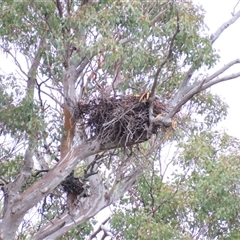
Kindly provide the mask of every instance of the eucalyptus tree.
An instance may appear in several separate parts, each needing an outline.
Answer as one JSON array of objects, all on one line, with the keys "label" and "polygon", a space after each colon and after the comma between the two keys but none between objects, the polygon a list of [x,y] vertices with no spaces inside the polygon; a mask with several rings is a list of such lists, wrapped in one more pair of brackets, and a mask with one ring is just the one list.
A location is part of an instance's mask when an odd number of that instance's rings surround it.
[{"label": "eucalyptus tree", "polygon": [[[207,89],[217,83],[237,78],[240,73],[224,74],[228,69],[239,63],[239,59],[233,60],[211,74],[198,74],[201,68],[210,69],[215,65],[219,57],[212,45],[227,28],[238,20],[240,12],[234,12],[231,18],[211,35],[207,32],[202,8],[189,1],[162,0],[156,1],[121,1],[56,0],[52,1],[2,1],[0,13],[0,47],[3,55],[13,60],[13,71],[9,73],[2,72],[0,81],[1,167],[0,183],[2,187],[0,234],[0,239],[54,239],[58,237],[73,239],[93,238],[103,231],[103,239],[111,233],[103,227],[109,218],[94,232],[94,216],[103,209],[114,204],[114,214],[109,224],[113,234],[120,239],[159,239],[159,233],[165,239],[231,238],[239,236],[238,225],[238,204],[233,202],[239,198],[238,167],[238,140],[208,130],[226,115],[226,106],[219,97],[212,95]],[[169,163],[181,171],[171,173],[171,180],[164,180],[163,163],[161,159],[162,147],[171,142],[175,143],[176,153]],[[200,114],[203,122],[197,122]]]}]

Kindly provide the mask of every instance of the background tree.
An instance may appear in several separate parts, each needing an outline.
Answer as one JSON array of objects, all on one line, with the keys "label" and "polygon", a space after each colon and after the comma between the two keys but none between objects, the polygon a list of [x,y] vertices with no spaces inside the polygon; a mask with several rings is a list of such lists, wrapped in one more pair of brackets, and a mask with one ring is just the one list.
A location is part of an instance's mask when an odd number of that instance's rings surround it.
[{"label": "background tree", "polygon": [[[3,54],[12,58],[18,70],[10,74],[2,74],[0,79],[1,169],[0,179],[2,188],[0,234],[0,239],[54,239],[58,237],[65,239],[76,239],[93,238],[103,231],[102,239],[112,234],[121,239],[169,239],[238,239],[240,234],[239,227],[239,141],[225,134],[210,130],[226,115],[227,107],[218,97],[206,90],[214,84],[239,77],[240,71],[226,76],[226,70],[239,63],[239,59],[233,60],[212,74],[197,74],[201,67],[211,69],[219,58],[212,46],[223,32],[240,17],[240,12],[234,12],[232,18],[210,36],[206,33],[203,10],[189,1],[164,0],[160,1],[54,1],[3,1],[0,13],[0,46]],[[106,219],[101,228],[93,230],[95,215],[104,208],[114,204],[114,212],[110,223],[111,233],[104,226],[110,218]],[[162,160],[163,149],[172,143],[176,151],[167,163]],[[168,166],[176,170],[169,173]]]}]

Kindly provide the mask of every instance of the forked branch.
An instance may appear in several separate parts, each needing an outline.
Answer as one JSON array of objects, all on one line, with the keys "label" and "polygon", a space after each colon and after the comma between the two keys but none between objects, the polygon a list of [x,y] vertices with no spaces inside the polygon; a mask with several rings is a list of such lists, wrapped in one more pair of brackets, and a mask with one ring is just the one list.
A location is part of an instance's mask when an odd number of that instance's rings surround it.
[{"label": "forked branch", "polygon": [[[239,19],[240,15],[240,11],[238,11],[233,17],[226,22],[220,26],[214,34],[213,33],[210,40],[212,45],[217,39],[218,39],[225,30]],[[191,79],[196,69],[194,65],[192,65],[189,69],[185,76],[185,77],[181,85],[180,90],[186,87]]]},{"label": "forked branch", "polygon": [[[189,83],[196,69],[194,65],[191,66],[187,72],[180,87],[178,91],[172,98],[168,103],[168,113],[163,117],[154,120],[156,124],[157,122],[162,123],[167,126],[171,125],[171,120],[173,116],[177,113],[186,102],[190,100],[193,96],[201,91],[206,89],[220,82],[226,81],[232,79],[234,79],[240,76],[239,72],[222,77],[218,77],[232,67],[234,65],[240,63],[240,59],[235,59],[227,64],[223,67],[208,77],[199,82],[189,85]],[[211,40],[212,45],[219,37],[222,33],[240,17],[240,11],[238,11],[232,18],[219,27],[217,31],[212,35]]]}]

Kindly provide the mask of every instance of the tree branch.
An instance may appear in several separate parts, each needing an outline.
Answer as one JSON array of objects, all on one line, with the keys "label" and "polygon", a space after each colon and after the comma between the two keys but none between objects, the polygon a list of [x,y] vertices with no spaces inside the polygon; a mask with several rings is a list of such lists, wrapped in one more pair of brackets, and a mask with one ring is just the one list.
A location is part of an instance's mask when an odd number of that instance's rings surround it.
[{"label": "tree branch", "polygon": [[194,66],[195,65],[192,65],[187,72],[183,81],[180,87],[180,89],[182,89],[186,87],[191,79],[193,74],[194,74],[194,73],[196,69]]},{"label": "tree branch", "polygon": [[140,169],[137,169],[133,171],[128,175],[126,176],[122,179],[112,188],[111,193],[111,197],[110,195],[111,200],[110,202],[112,203],[118,200],[119,200],[119,198],[123,196],[123,194],[131,188],[135,182],[137,178],[142,172]]},{"label": "tree branch", "polygon": [[179,15],[177,11],[177,25],[176,30],[171,40],[170,47],[169,45],[168,53],[164,60],[163,60],[161,64],[157,70],[156,74],[155,75],[153,84],[151,89],[150,96],[150,100],[149,115],[149,119],[150,123],[149,128],[149,132],[153,131],[152,130],[154,120],[153,115],[153,105],[152,103],[155,96],[155,93],[157,85],[158,78],[161,71],[163,67],[167,62],[170,58],[172,54],[173,46],[173,45],[178,33],[180,32],[179,23]]},{"label": "tree branch", "polygon": [[[108,150],[126,145],[125,140],[119,144],[119,142],[113,142],[107,146],[103,145],[96,141],[92,141],[92,142],[73,147],[63,159],[55,165],[56,166],[47,173],[38,181],[31,186],[21,194],[15,196],[12,200],[11,207],[8,208],[0,224],[0,235],[5,239],[12,239],[26,212],[37,204],[42,198],[50,193],[69,175],[80,160],[83,160],[90,156],[98,153],[104,150]],[[90,207],[87,209],[83,208],[84,214],[80,214],[78,218],[74,217],[74,220],[71,226],[67,224],[63,227],[69,229],[76,223],[80,224],[96,214],[105,207],[110,205],[114,201],[120,197],[123,193],[129,189],[136,179],[139,173],[135,171],[130,175],[126,176],[118,185],[118,191],[114,190],[112,195],[107,194],[104,185],[100,184],[91,196],[84,201],[90,201],[81,205]],[[68,217],[63,218],[61,222],[56,222],[57,225],[62,223],[63,221],[72,221],[72,215],[70,220]],[[93,202],[98,202],[99,204],[93,209]],[[7,230],[11,227],[11,231]],[[86,213],[86,218],[83,217]],[[11,223],[14,222],[14,225]]]},{"label": "tree branch", "polygon": [[164,125],[168,127],[170,126],[172,122],[172,118],[181,108],[185,103],[189,100],[197,93],[202,90],[202,84],[203,86],[204,82],[203,80],[200,84],[195,84],[191,86],[187,86],[177,93],[174,97],[168,104],[168,111],[169,111],[167,115],[163,117],[155,118],[154,121],[155,124],[159,124],[163,123]]},{"label": "tree branch", "polygon": [[[63,180],[69,175],[80,159],[84,159],[89,156],[100,151],[100,144],[96,142],[92,142],[94,143],[83,144],[80,146],[73,148],[66,156],[62,161],[58,162],[54,169],[51,170],[46,174],[42,177],[42,179],[35,183],[20,195],[15,195],[15,197],[11,199],[11,204],[6,211],[2,221],[0,224],[0,235],[4,239],[12,239],[26,212],[34,206],[45,196],[50,193],[55,187],[59,185],[62,180]],[[7,230],[11,228],[11,231]],[[14,224],[11,223],[14,222]]]},{"label": "tree branch", "polygon": [[102,229],[101,225],[103,225],[107,223],[110,219],[110,216],[102,222],[98,229],[91,234],[88,239],[89,240],[90,240],[94,239],[97,235],[99,233],[103,230]]},{"label": "tree branch", "polygon": [[[43,239],[43,235],[48,239],[54,239],[60,236],[65,233],[73,227],[82,223],[86,221],[95,215],[101,210],[119,199],[125,192],[131,188],[134,183],[136,179],[142,171],[136,169],[126,176],[118,179],[124,172],[122,167],[120,167],[114,183],[111,189],[107,190],[104,183],[101,180],[98,174],[92,175],[89,180],[91,185],[90,188],[92,191],[90,196],[85,198],[81,198],[73,203],[71,211],[63,213],[62,215],[53,221],[42,228],[41,231],[36,234],[33,239]],[[53,233],[50,233],[51,227],[52,225],[57,226],[63,225],[64,226]],[[93,159],[91,155],[90,157],[86,158],[86,164],[92,163]],[[68,223],[64,225],[63,223]]]},{"label": "tree branch", "polygon": [[[5,225],[9,226],[5,228],[0,228],[0,238],[7,239],[7,238],[12,239],[12,235],[14,235],[16,230],[9,227],[10,222],[15,222],[15,212],[18,212],[18,207],[15,206],[16,200],[17,202],[19,196],[18,194],[21,188],[31,174],[33,166],[33,149],[35,144],[33,139],[29,139],[29,145],[25,152],[24,163],[19,175],[15,181],[5,186],[4,189],[5,196],[4,197],[4,214],[2,223],[0,225]],[[30,68],[28,72],[27,89],[27,95],[33,102],[34,89],[35,81],[37,70],[39,66],[41,58],[41,54],[43,50],[45,43],[45,39],[41,37],[39,44],[35,57]],[[20,220],[16,222],[20,224]],[[14,224],[17,226],[20,226],[18,224]],[[8,231],[9,228],[12,231]]]},{"label": "tree branch", "polygon": [[41,54],[44,48],[45,44],[45,38],[41,38],[39,44],[38,49],[35,55],[35,57],[29,70],[28,75],[27,89],[31,91],[34,91],[35,80],[37,72],[37,70],[39,66],[41,58]]},{"label": "tree branch", "polygon": [[4,208],[3,215],[5,215],[5,214],[10,207],[12,207],[12,202],[14,198],[15,198],[19,191],[22,186],[31,174],[31,172],[33,165],[33,158],[32,160],[33,155],[33,151],[29,148],[25,151],[24,162],[23,167],[22,167],[19,175],[15,181],[3,187],[4,189],[5,194],[4,201]]},{"label": "tree branch", "polygon": [[[240,59],[237,59],[232,61],[222,68],[207,78],[202,81],[203,82],[192,84],[194,85],[188,86],[189,82],[196,69],[193,64],[190,68],[186,74],[186,75],[178,91],[172,98],[169,102],[168,105],[168,114],[165,116],[154,120],[155,123],[159,125],[161,121],[165,126],[170,126],[171,124],[171,119],[189,99],[200,91],[204,89],[206,89],[213,85],[222,81],[233,79],[239,76],[238,73],[232,74],[228,76],[221,78],[213,80],[215,78],[226,71],[228,69],[235,64],[239,63]],[[211,37],[211,43],[213,44],[220,36],[224,31],[227,28],[235,22],[240,16],[240,11],[238,11],[230,20],[226,22],[221,26],[218,29]]]},{"label": "tree branch", "polygon": [[240,77],[240,72],[236,72],[238,73],[229,74],[231,75],[224,76],[220,78],[214,79],[213,80],[208,82],[204,84],[203,85],[201,89],[202,90],[204,90],[216,84],[221,82],[230,80],[235,79],[239,77]]},{"label": "tree branch", "polygon": [[77,75],[79,76],[90,61],[92,58],[92,57],[87,58],[89,57],[86,57],[82,58],[82,59],[79,63],[76,70],[77,70]]},{"label": "tree branch", "polygon": [[164,10],[160,12],[152,19],[151,23],[152,27],[156,22],[158,22],[163,15],[166,11],[168,9],[164,9]]},{"label": "tree branch", "polygon": [[[102,189],[103,185],[102,184],[101,191],[94,192],[90,197],[81,200],[75,208],[73,214],[65,213],[61,215],[61,216],[45,226],[45,227],[32,238],[33,240],[42,239],[42,235],[43,236],[47,237],[43,239],[54,239],[61,236],[68,231],[74,227],[86,221],[97,214],[100,211],[119,199],[125,192],[131,188],[137,177],[139,173],[138,171],[133,171],[130,175],[119,181],[117,185],[115,185],[113,189],[108,193],[106,189]],[[52,234],[50,233],[52,225],[57,226],[63,226]]]},{"label": "tree branch", "polygon": [[233,17],[221,25],[217,30],[211,37],[211,43],[213,44],[220,36],[228,27],[237,21],[240,16],[240,11],[239,11],[234,15],[233,16]]},{"label": "tree branch", "polygon": [[[229,80],[234,79],[235,79],[240,76],[240,72],[234,73],[220,78],[216,78],[212,79],[213,75],[216,77],[222,73],[224,72],[223,69],[227,70],[229,65],[227,65],[221,69],[216,72],[208,78],[204,79],[203,81],[199,83],[195,83],[194,85],[187,87],[184,88],[176,98],[174,98],[172,105],[173,106],[167,115],[161,118],[155,119],[154,118],[154,123],[156,124],[160,124],[160,122],[164,123],[168,127],[171,123],[171,119],[180,109],[186,102],[190,100],[193,96],[201,91],[206,89],[218,83]],[[236,60],[235,63],[237,63]]]},{"label": "tree branch", "polygon": [[[212,34],[211,39],[211,44],[213,44],[220,36],[224,31],[227,28],[235,22],[240,16],[240,11],[239,11],[229,20],[220,26],[214,34]],[[184,88],[189,82],[196,69],[193,64],[189,69],[180,87],[180,89]]]},{"label": "tree branch", "polygon": [[173,111],[172,109],[172,114],[169,114],[169,118],[170,116],[172,117],[175,113],[173,112],[179,111],[182,105],[183,105],[196,94],[203,90],[204,90],[212,86],[213,85],[218,83],[224,81],[236,78],[239,76],[239,73],[232,74],[224,77],[215,79],[217,77],[226,71],[232,66],[236,64],[240,63],[240,59],[235,59],[227,64],[223,67],[208,77],[204,79],[200,82],[196,83],[189,87],[185,87],[185,88],[181,90],[186,90],[179,93],[182,93],[178,95],[179,99],[181,98],[180,102],[179,100],[175,107]]},{"label": "tree branch", "polygon": [[207,83],[213,79],[217,77],[221,74],[223,73],[231,67],[236,64],[240,63],[240,59],[236,59],[230,62],[220,69],[208,77],[207,77],[205,82]]}]

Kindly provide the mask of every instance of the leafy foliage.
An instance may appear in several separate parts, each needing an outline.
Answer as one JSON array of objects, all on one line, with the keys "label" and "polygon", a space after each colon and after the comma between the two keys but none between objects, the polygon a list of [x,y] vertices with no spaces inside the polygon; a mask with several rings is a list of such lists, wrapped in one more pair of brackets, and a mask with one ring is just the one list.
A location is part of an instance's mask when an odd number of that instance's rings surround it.
[{"label": "leafy foliage", "polygon": [[159,239],[159,235],[163,239],[191,239],[194,237],[204,239],[237,239],[239,235],[238,228],[239,224],[238,220],[239,218],[238,214],[240,206],[238,203],[239,193],[239,141],[227,135],[226,133],[220,134],[216,132],[203,132],[199,134],[191,136],[186,142],[180,145],[178,156],[174,156],[174,164],[183,169],[177,173],[169,173],[172,180],[164,181],[159,172],[148,174],[139,180],[137,187],[122,201],[123,206],[116,213],[111,221],[111,224],[116,234],[121,239]]}]

